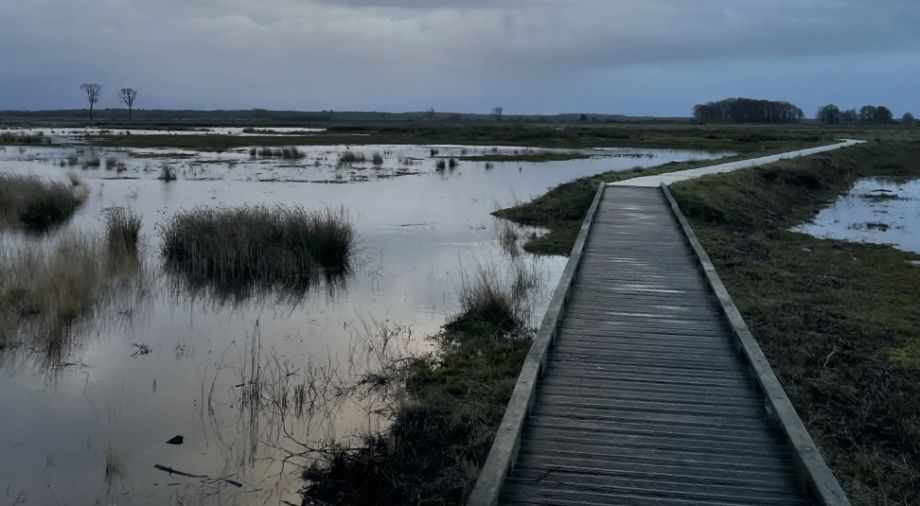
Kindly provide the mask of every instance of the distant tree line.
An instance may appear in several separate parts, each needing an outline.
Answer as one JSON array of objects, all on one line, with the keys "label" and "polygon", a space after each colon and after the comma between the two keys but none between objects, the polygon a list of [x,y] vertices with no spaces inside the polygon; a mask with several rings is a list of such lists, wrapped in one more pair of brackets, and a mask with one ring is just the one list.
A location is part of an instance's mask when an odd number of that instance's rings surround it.
[{"label": "distant tree line", "polygon": [[[816,115],[816,119],[821,123],[826,125],[843,124],[874,124],[879,125],[890,124],[894,122],[894,116],[890,109],[884,106],[875,106],[867,105],[860,108],[859,110],[853,109],[842,110],[837,106],[833,104],[829,104],[819,108]],[[901,117],[901,123],[907,126],[913,126],[915,122],[914,116],[908,112]]]},{"label": "distant tree line", "polygon": [[795,123],[801,121],[804,117],[802,110],[791,103],[780,101],[774,101],[744,98],[730,98],[721,101],[698,104],[693,107],[693,114],[695,119],[700,122],[768,123]]}]

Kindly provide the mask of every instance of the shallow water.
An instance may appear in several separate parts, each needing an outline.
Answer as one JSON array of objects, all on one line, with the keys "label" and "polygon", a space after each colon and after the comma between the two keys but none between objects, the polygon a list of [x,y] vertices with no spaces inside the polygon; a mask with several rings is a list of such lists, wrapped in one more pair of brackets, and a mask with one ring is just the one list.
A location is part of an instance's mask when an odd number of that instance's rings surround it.
[{"label": "shallow water", "polygon": [[[12,499],[21,493],[33,504],[279,504],[284,500],[299,504],[297,465],[308,461],[296,454],[325,440],[343,441],[385,423],[377,399],[337,394],[336,387],[347,386],[380,354],[381,334],[389,336],[388,354],[428,349],[425,337],[437,331],[458,306],[455,289],[477,263],[507,265],[511,262],[496,240],[499,221],[489,215],[496,208],[532,198],[558,183],[599,172],[723,155],[684,151],[616,149],[594,150],[590,159],[539,163],[501,163],[461,162],[455,170],[438,170],[431,149],[440,157],[522,151],[515,147],[411,146],[363,146],[350,148],[368,156],[377,151],[386,159],[379,168],[369,162],[341,167],[336,161],[344,146],[303,147],[306,157],[298,160],[264,159],[240,149],[219,154],[166,150],[83,150],[73,167],[65,161],[78,147],[7,148],[0,151],[0,171],[61,179],[76,172],[91,193],[66,230],[99,231],[105,208],[127,206],[142,214],[146,266],[141,289],[86,324],[68,355],[51,364],[25,352],[7,355],[0,364],[0,485]],[[298,299],[270,293],[240,300],[219,298],[210,293],[193,293],[160,271],[158,227],[178,210],[204,206],[279,203],[345,209],[356,225],[361,247],[353,273],[340,288],[315,290]],[[313,409],[274,404],[271,390],[255,399],[244,392],[257,376],[268,390],[302,384],[313,386],[307,400],[316,400]],[[519,255],[544,281],[534,321],[564,266],[565,258]],[[7,231],[0,234],[2,248],[42,247],[56,237],[36,238]],[[176,168],[180,178],[172,183],[156,180],[164,163]],[[153,467],[157,464],[212,479],[175,476]],[[103,165],[82,169],[80,161],[97,155]],[[123,168],[105,169],[107,156],[123,163]],[[106,456],[120,464],[106,477]],[[165,445],[168,438],[184,435],[183,445]]]},{"label": "shallow water", "polygon": [[830,206],[820,211],[812,222],[797,226],[792,230],[822,238],[881,244],[886,244],[902,250],[920,253],[920,180],[898,180],[871,178],[857,181],[847,193],[841,196]]}]

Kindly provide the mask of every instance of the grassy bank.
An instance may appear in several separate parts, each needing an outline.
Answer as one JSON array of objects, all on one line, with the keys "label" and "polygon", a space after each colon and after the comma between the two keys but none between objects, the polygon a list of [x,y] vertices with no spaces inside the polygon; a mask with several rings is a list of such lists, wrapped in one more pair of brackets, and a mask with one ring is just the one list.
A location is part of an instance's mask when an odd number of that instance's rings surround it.
[{"label": "grassy bank", "polygon": [[524,246],[525,250],[536,254],[559,255],[569,255],[585,215],[601,182],[614,182],[637,177],[654,175],[684,170],[749,158],[748,154],[717,160],[675,162],[649,168],[607,172],[593,176],[580,178],[557,186],[545,194],[529,202],[494,212],[495,216],[525,225],[547,228],[548,233],[530,239]]},{"label": "grassy bank", "polygon": [[920,381],[920,312],[917,293],[920,288],[920,269],[908,262],[920,260],[920,255],[902,252],[889,247],[818,239],[788,231],[790,227],[809,219],[859,178],[871,176],[920,177],[920,143],[883,141],[836,152],[672,186],[674,193],[799,412],[855,505],[920,505]]},{"label": "grassy bank", "polygon": [[0,226],[19,227],[35,232],[45,231],[68,220],[82,203],[85,195],[80,190],[79,180],[74,179],[71,184],[46,181],[34,176],[0,175]]},{"label": "grassy bank", "polygon": [[529,346],[529,335],[523,331],[522,302],[534,282],[526,272],[518,271],[507,284],[498,284],[494,271],[481,269],[460,292],[463,312],[447,324],[435,338],[438,350],[434,354],[416,359],[385,377],[372,376],[370,383],[377,384],[399,383],[397,403],[391,427],[384,433],[367,435],[360,450],[339,449],[332,452],[327,462],[307,469],[304,475],[308,482],[304,504],[338,504],[359,505],[404,504],[454,505],[463,504],[488,453],[496,429],[501,420]]}]

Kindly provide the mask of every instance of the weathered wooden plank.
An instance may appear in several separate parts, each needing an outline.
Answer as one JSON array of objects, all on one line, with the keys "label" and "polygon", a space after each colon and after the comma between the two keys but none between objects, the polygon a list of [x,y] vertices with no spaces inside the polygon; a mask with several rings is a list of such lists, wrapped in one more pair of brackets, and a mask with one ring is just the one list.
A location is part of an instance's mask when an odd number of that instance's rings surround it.
[{"label": "weathered wooden plank", "polygon": [[747,362],[734,343],[736,333],[733,320],[725,316],[722,294],[713,289],[664,194],[658,189],[618,187],[600,191],[577,244],[575,266],[571,259],[542,329],[550,338],[538,336],[539,366],[528,369],[528,382],[514,394],[526,393],[526,407],[519,399],[502,422],[518,422],[520,427],[501,430],[469,504],[512,504],[739,505],[743,504],[806,505],[815,500],[800,487],[795,448],[787,444],[764,406],[764,400]]}]

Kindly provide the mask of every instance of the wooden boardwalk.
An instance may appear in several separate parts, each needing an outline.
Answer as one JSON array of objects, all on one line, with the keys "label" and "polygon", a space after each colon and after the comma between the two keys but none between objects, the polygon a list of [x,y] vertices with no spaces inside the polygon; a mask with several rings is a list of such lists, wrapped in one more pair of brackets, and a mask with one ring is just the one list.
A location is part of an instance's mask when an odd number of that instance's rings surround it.
[{"label": "wooden boardwalk", "polygon": [[[514,399],[470,504],[549,505],[627,505],[643,506],[686,505],[763,505],[848,504],[831,473],[815,478],[803,469],[801,449],[789,444],[790,437],[770,414],[756,370],[736,343],[735,329],[661,188],[611,187],[598,193],[593,221],[586,224],[581,251],[550,339],[533,385],[528,387],[525,370],[517,388],[531,391],[523,413],[515,413]],[[834,490],[814,491],[815,483]],[[517,415],[519,428],[509,425]],[[509,449],[510,431],[516,439]]]}]

